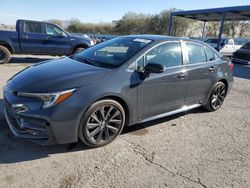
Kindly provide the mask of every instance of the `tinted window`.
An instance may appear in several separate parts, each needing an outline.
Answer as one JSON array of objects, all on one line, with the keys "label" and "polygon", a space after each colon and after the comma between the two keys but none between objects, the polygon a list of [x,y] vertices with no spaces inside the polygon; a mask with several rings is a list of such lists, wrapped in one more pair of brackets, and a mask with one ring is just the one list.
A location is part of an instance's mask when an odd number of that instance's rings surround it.
[{"label": "tinted window", "polygon": [[210,62],[208,61],[212,61],[216,60],[217,56],[212,50],[207,47],[205,47],[205,49],[207,57],[207,61]]},{"label": "tinted window", "polygon": [[76,59],[80,61],[86,62],[86,60],[94,62],[97,66],[111,67],[115,67],[125,62],[143,48],[147,45],[153,41],[150,40],[138,38],[126,37],[119,37],[99,44],[85,50],[73,56]]},{"label": "tinted window", "polygon": [[38,22],[33,22],[25,21],[24,26],[24,31],[30,33],[42,33],[42,24]]},{"label": "tinted window", "polygon": [[50,35],[61,36],[62,34],[62,30],[57,27],[54,25],[50,24],[46,24],[46,34]]},{"label": "tinted window", "polygon": [[156,47],[147,53],[145,55],[145,64],[150,63],[156,63],[161,64],[165,67],[173,67],[177,66],[182,65],[182,54],[181,47],[179,42],[169,42]]},{"label": "tinted window", "polygon": [[193,64],[198,63],[206,62],[206,56],[204,48],[202,45],[193,43],[187,43],[186,45],[187,47],[189,60],[189,64]]}]

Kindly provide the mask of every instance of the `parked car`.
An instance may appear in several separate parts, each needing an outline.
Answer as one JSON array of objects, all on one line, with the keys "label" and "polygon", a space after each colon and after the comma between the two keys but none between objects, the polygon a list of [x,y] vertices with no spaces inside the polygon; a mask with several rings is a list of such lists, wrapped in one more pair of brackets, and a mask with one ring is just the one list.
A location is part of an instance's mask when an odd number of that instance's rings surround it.
[{"label": "parked car", "polygon": [[[235,39],[230,39],[222,38],[221,40],[219,52],[223,55],[226,56],[232,56],[235,51],[242,47],[242,45],[239,41],[238,43]],[[216,38],[211,38],[206,40],[204,41],[213,47],[213,48],[217,49],[218,39]]]},{"label": "parked car", "polygon": [[247,43],[233,54],[232,61],[233,62],[238,63],[249,64],[250,60],[250,42]]},{"label": "parked car", "polygon": [[26,20],[18,20],[16,26],[16,31],[12,31],[0,30],[0,63],[7,63],[10,59],[12,54],[24,54],[47,55],[70,55],[85,49],[93,45],[94,43],[90,38],[78,37],[73,36],[58,26],[54,24],[45,22],[32,21]]},{"label": "parked car", "polygon": [[77,142],[78,138],[90,147],[96,147],[103,146],[113,141],[121,132],[123,127],[145,122],[202,106],[212,112],[219,109],[232,86],[233,80],[232,71],[233,65],[219,54],[215,49],[200,41],[182,38],[169,37],[157,35],[132,35],[117,38],[98,44],[81,52],[71,56],[55,60],[50,60],[31,66],[12,77],[7,83],[4,89],[5,116],[12,132],[18,137],[26,138],[41,144],[52,144],[57,143],[61,144]]},{"label": "parked car", "polygon": [[[207,38],[204,42],[208,44],[214,48],[217,49],[218,39],[219,38]],[[222,38],[220,43],[220,47],[225,45],[227,39],[226,38]]]}]

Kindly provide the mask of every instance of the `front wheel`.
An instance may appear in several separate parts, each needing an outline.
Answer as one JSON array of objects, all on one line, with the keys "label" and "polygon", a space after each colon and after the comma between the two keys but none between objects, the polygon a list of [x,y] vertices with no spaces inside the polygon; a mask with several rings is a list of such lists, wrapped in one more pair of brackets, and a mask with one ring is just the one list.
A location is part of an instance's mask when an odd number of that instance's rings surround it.
[{"label": "front wheel", "polygon": [[73,53],[73,54],[78,53],[85,50],[87,48],[81,47],[76,48]]},{"label": "front wheel", "polygon": [[125,122],[125,113],[123,107],[117,102],[113,100],[102,100],[96,102],[92,104],[83,117],[81,123],[79,127],[79,137],[83,143],[84,142],[87,145],[91,147],[98,147],[106,145],[112,142],[121,132],[124,126]]},{"label": "front wheel", "polygon": [[227,89],[224,83],[222,82],[217,82],[214,87],[210,95],[206,105],[203,107],[205,108],[209,111],[215,111],[219,109],[222,105],[226,96]]}]

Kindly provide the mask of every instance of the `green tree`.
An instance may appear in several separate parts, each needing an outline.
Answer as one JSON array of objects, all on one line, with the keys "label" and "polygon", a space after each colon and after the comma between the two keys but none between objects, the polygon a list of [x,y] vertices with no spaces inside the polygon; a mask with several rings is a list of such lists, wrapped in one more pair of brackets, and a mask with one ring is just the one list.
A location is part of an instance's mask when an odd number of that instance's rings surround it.
[{"label": "green tree", "polygon": [[61,27],[65,26],[63,25],[63,21],[58,19],[53,19],[48,22],[50,22],[55,24]]}]

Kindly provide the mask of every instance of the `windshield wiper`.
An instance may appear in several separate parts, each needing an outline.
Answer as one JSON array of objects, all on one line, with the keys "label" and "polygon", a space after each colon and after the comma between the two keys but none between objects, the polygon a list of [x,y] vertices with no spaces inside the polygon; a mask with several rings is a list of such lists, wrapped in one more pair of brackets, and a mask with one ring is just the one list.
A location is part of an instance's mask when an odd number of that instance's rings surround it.
[{"label": "windshield wiper", "polygon": [[77,61],[91,65],[104,68],[112,68],[110,69],[117,67],[115,66],[114,65],[102,62],[99,62],[93,59],[87,58],[82,58],[75,56],[77,55],[71,55],[73,56],[68,56],[71,58]]}]

